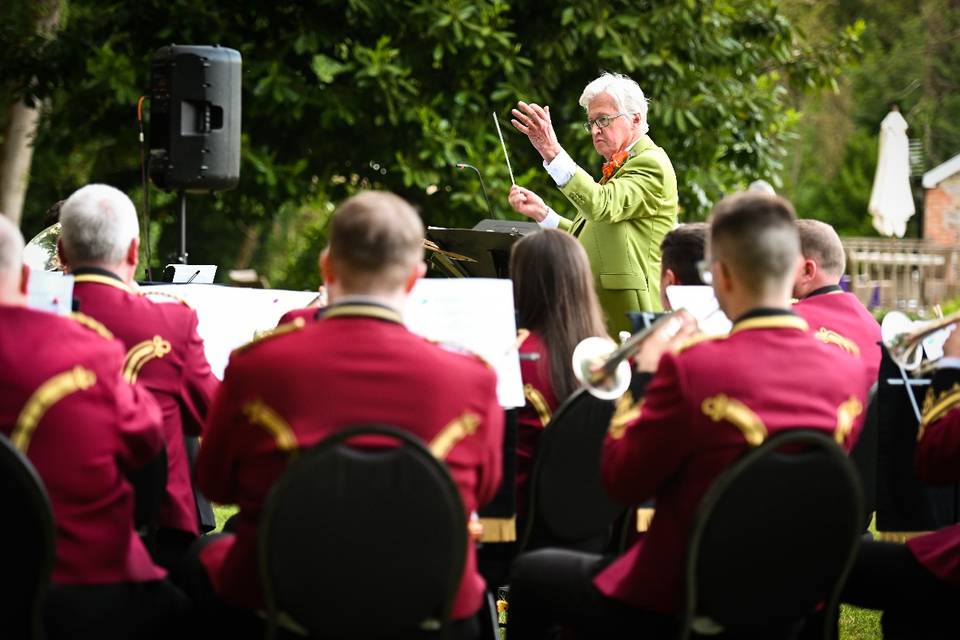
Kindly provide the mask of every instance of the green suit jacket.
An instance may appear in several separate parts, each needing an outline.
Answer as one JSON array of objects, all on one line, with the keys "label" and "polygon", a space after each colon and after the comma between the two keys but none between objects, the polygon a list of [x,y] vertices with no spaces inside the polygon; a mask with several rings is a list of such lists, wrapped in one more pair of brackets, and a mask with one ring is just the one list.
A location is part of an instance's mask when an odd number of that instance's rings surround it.
[{"label": "green suit jacket", "polygon": [[643,134],[630,150],[630,156],[605,184],[599,184],[579,166],[574,176],[560,190],[578,212],[572,221],[562,217],[558,227],[577,236],[585,249],[591,266],[600,303],[607,317],[607,327],[613,337],[620,331],[628,331],[632,328],[625,313],[638,310],[661,311],[659,296],[661,256],[660,245],[664,235],[674,227],[677,221],[678,199],[676,175],[667,154],[647,136]]}]

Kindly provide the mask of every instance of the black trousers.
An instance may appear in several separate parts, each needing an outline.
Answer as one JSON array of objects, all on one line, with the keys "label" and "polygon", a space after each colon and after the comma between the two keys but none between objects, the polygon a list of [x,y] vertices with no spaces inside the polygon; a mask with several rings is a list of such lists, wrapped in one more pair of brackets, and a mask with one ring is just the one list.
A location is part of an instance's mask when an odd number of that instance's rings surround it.
[{"label": "black trousers", "polygon": [[867,541],[862,543],[855,563],[843,592],[842,601],[859,607],[883,610],[882,625],[885,640],[911,639],[916,640],[935,640],[960,637],[960,625],[954,608],[960,603],[960,589],[945,583],[919,563],[905,545],[885,542]]},{"label": "black trousers", "polygon": [[509,597],[508,622],[508,636],[517,640],[534,640],[563,637],[564,631],[573,632],[578,640],[586,638],[674,638],[679,630],[675,617],[634,608],[602,595],[592,583],[594,576],[614,560],[615,556],[604,556],[560,549],[544,549],[520,555],[514,565]]},{"label": "black trousers", "polygon": [[[266,620],[259,613],[250,609],[232,606],[219,598],[214,589],[204,566],[200,560],[200,553],[205,546],[220,537],[233,534],[218,533],[203,536],[192,546],[180,568],[178,575],[179,584],[194,602],[193,612],[188,622],[189,631],[184,637],[199,640],[209,640],[215,638],[262,640],[265,634]],[[479,619],[486,611],[482,607],[477,616],[450,622],[448,637],[452,640],[476,640],[480,633]],[[403,640],[434,640],[441,637],[438,632],[421,632],[414,634],[403,634]],[[278,635],[281,640],[303,640],[302,636],[290,633],[281,628]],[[370,615],[376,615],[375,603]]]},{"label": "black trousers", "polygon": [[167,580],[150,582],[92,585],[52,585],[48,593],[44,613],[44,626],[48,640],[85,640],[89,639],[108,640],[160,639],[180,637],[190,604],[185,595]]}]

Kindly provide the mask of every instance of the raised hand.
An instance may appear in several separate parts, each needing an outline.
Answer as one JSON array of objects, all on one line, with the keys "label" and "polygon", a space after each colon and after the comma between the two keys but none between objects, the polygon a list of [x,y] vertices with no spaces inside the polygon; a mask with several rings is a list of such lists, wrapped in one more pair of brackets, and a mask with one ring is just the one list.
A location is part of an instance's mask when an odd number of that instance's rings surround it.
[{"label": "raised hand", "polygon": [[514,184],[511,189],[508,196],[508,201],[511,207],[519,213],[540,222],[548,215],[548,208],[542,198],[532,191]]},{"label": "raised hand", "polygon": [[533,146],[540,154],[547,163],[551,162],[562,150],[555,133],[550,116],[549,107],[541,107],[536,104],[530,104],[520,101],[512,112],[513,118],[511,122],[516,129],[527,136]]}]

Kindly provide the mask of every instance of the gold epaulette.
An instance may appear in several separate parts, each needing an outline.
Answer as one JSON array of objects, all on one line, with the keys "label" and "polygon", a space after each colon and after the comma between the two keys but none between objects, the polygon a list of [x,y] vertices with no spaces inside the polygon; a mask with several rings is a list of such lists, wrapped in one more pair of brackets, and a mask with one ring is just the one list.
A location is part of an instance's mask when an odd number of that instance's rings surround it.
[{"label": "gold epaulette", "polygon": [[80,312],[73,312],[68,316],[82,326],[95,332],[107,340],[113,340],[115,337],[107,327],[97,320]]},{"label": "gold epaulette", "polygon": [[832,344],[855,356],[860,357],[860,349],[856,343],[842,335],[825,327],[820,327],[818,331],[812,335],[817,339],[825,344]]},{"label": "gold epaulette", "polygon": [[700,334],[691,337],[679,345],[674,352],[675,354],[679,354],[699,344],[710,341],[715,341],[725,339],[729,337],[729,334]]},{"label": "gold epaulette", "polygon": [[171,299],[189,308],[192,308],[190,304],[183,298],[175,294],[165,291],[151,291],[147,288],[136,292],[141,296],[145,297],[152,296],[157,296]]},{"label": "gold epaulette", "polygon": [[273,329],[258,334],[249,342],[235,349],[232,353],[239,353],[244,352],[254,346],[265,342],[273,338],[303,329],[306,325],[306,321],[303,318],[299,317],[290,322],[282,324]]},{"label": "gold epaulette", "polygon": [[922,439],[927,426],[933,422],[937,421],[952,410],[960,406],[960,383],[954,383],[951,387],[936,394],[933,389],[929,389],[925,397],[922,416],[919,426],[917,437],[918,442]]},{"label": "gold epaulette", "polygon": [[517,332],[517,336],[515,346],[518,350],[524,343],[528,339],[531,334],[530,330],[523,328],[519,328]]}]

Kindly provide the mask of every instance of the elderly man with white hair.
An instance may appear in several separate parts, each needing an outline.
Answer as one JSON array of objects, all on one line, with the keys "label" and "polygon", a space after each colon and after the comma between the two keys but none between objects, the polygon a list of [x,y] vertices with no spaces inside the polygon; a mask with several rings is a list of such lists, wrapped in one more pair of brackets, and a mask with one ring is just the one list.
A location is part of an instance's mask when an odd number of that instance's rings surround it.
[{"label": "elderly man with white hair", "polygon": [[605,73],[585,87],[578,103],[587,111],[586,131],[591,134],[595,149],[604,159],[601,178],[597,181],[576,164],[560,145],[553,127],[549,107],[519,102],[513,113],[512,125],[528,137],[543,159],[545,168],[576,211],[573,221],[560,216],[535,193],[515,185],[509,193],[509,203],[517,212],[532,218],[548,229],[558,227],[577,236],[587,251],[599,296],[611,334],[631,328],[626,313],[638,310],[660,310],[660,245],[664,235],[676,224],[678,203],[676,175],[667,154],[648,137],[647,101],[639,85],[625,75]]},{"label": "elderly man with white hair", "polygon": [[156,558],[164,566],[173,570],[199,533],[197,497],[192,486],[188,451],[202,431],[208,409],[219,383],[212,373],[197,331],[198,315],[184,303],[166,296],[150,300],[149,287],[136,291],[134,277],[138,266],[139,230],[136,208],[128,196],[116,188],[102,184],[90,184],[76,191],[61,205],[60,220],[62,228],[58,249],[62,265],[74,275],[74,297],[80,311],[99,320],[123,343],[126,353],[123,371],[127,380],[141,382],[155,397],[163,412],[167,459],[167,488],[160,508]]}]

